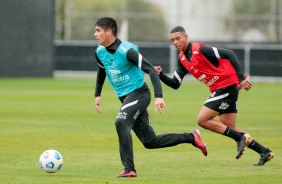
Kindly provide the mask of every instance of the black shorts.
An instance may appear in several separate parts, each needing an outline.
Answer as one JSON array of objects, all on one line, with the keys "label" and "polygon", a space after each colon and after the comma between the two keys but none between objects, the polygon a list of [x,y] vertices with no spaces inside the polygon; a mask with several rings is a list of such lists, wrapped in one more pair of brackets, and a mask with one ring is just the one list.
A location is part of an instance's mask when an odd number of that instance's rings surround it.
[{"label": "black shorts", "polygon": [[214,91],[207,99],[204,103],[204,107],[205,106],[220,113],[220,114],[229,113],[237,113],[237,102],[239,91],[240,87],[239,89],[236,85],[233,85],[228,87]]}]

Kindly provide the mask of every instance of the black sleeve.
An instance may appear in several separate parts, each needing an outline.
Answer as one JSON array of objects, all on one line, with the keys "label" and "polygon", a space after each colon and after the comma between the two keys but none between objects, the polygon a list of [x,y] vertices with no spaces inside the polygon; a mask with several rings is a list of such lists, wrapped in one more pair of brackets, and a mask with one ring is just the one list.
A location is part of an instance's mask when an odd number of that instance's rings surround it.
[{"label": "black sleeve", "polygon": [[204,45],[201,45],[203,46],[199,46],[201,47],[199,48],[201,52],[206,58],[206,59],[216,67],[220,66],[219,65],[219,62],[217,57],[216,56],[214,51],[212,47]]},{"label": "black sleeve", "polygon": [[178,59],[176,71],[175,70],[174,74],[172,78],[167,77],[162,71],[159,76],[162,82],[166,84],[168,86],[174,89],[178,89],[180,86],[184,77],[188,72],[183,66],[180,62],[179,59]]},{"label": "black sleeve", "polygon": [[219,58],[226,59],[230,62],[236,72],[237,75],[240,82],[244,80],[245,80],[244,73],[243,75],[243,70],[238,59],[233,51],[228,49],[211,47],[209,46],[202,46],[201,45],[200,50],[205,57],[215,66],[218,67],[219,63],[217,59]]},{"label": "black sleeve", "polygon": [[151,63],[146,60],[142,55],[132,48],[130,49],[129,49],[126,55],[127,60],[134,64],[137,67],[146,73],[149,74],[154,90],[155,98],[159,97],[160,98],[164,97],[163,96],[161,82],[160,82],[158,74]]},{"label": "black sleeve", "polygon": [[103,69],[103,65],[99,59],[96,53],[95,52],[95,56],[99,66],[98,68],[96,81],[95,94],[94,93],[95,97],[100,96],[101,96],[101,94],[104,82],[106,77],[106,73],[104,67]]}]

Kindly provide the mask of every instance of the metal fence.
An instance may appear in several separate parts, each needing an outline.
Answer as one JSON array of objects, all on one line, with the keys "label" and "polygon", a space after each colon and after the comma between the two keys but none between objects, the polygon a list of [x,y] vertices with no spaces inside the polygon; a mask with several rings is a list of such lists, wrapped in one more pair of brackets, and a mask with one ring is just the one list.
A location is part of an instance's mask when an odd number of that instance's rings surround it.
[{"label": "metal fence", "polygon": [[[244,73],[250,76],[269,77],[282,77],[282,44],[253,44],[231,43],[217,43],[213,42],[207,44],[217,47],[227,48],[233,50],[237,56],[244,70]],[[97,71],[98,67],[94,54],[97,47],[96,43],[92,41],[55,41],[55,70],[64,71]],[[154,65],[162,65],[165,73],[173,73],[175,69],[178,52],[171,46],[169,42],[141,42],[135,44],[139,45],[141,54]]]}]

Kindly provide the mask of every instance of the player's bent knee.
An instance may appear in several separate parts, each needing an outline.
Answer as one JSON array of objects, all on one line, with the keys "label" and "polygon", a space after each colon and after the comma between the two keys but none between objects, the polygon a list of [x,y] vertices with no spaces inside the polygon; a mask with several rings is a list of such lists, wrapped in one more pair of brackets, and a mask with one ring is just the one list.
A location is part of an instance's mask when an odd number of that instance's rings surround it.
[{"label": "player's bent knee", "polygon": [[125,128],[123,127],[127,124],[123,121],[125,120],[120,119],[116,119],[115,121],[115,125],[117,129],[121,128]]},{"label": "player's bent knee", "polygon": [[152,143],[148,142],[144,143],[143,144],[146,149],[154,149],[154,147]]},{"label": "player's bent knee", "polygon": [[156,139],[149,139],[145,140],[145,142],[143,142],[144,147],[147,149],[154,149],[155,148],[154,141]]},{"label": "player's bent knee", "polygon": [[198,125],[204,128],[206,127],[206,125],[207,121],[200,117],[198,117],[197,121]]}]

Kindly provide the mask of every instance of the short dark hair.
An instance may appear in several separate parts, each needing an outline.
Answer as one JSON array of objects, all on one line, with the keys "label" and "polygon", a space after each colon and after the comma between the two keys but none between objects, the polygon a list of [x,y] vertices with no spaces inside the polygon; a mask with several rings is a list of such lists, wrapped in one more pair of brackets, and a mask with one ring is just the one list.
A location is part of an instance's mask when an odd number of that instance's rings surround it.
[{"label": "short dark hair", "polygon": [[95,26],[99,26],[103,28],[106,32],[109,29],[111,29],[113,33],[113,34],[116,38],[118,29],[116,21],[112,18],[108,17],[104,17],[102,18],[101,18],[98,20],[97,21],[95,24]]},{"label": "short dark hair", "polygon": [[173,28],[170,33],[174,33],[179,32],[186,33],[185,29],[181,26],[177,26]]}]

